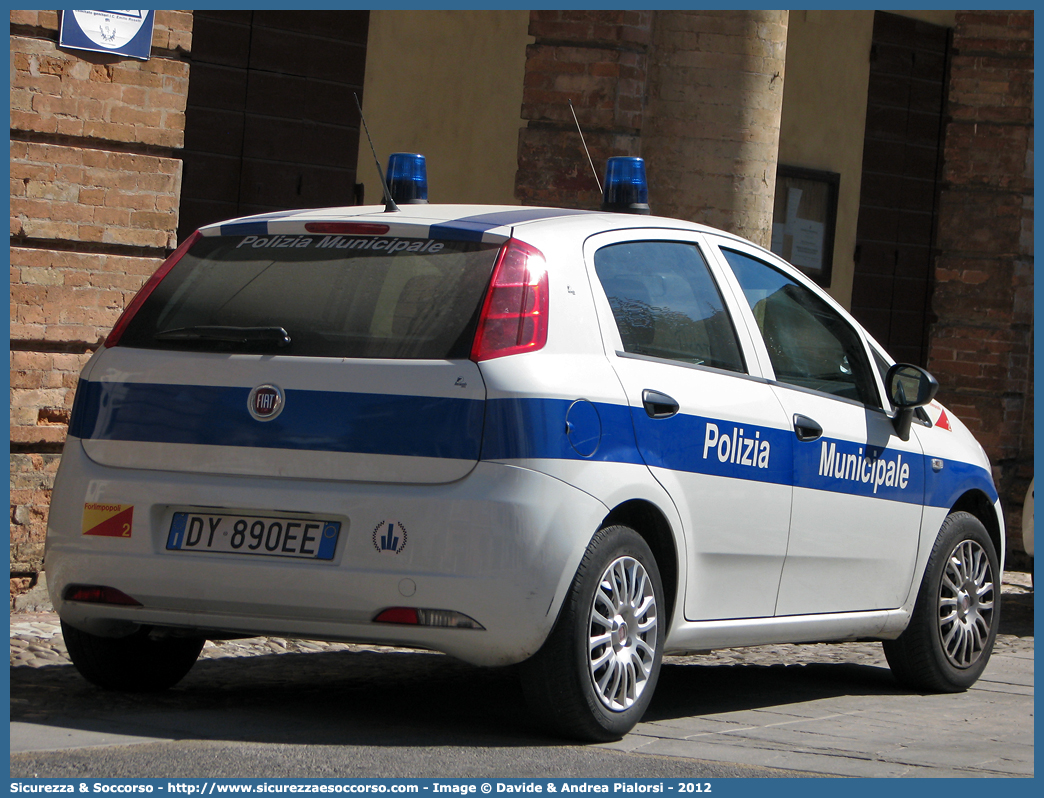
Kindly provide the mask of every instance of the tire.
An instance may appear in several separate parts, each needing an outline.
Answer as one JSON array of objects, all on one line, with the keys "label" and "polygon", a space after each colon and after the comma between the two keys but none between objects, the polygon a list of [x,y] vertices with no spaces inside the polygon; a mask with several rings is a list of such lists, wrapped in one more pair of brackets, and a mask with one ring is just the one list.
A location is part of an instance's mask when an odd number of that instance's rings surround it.
[{"label": "tire", "polygon": [[189,671],[197,659],[205,641],[197,637],[172,637],[150,638],[148,628],[141,628],[130,636],[119,638],[104,638],[77,629],[62,621],[61,626],[67,650],[74,665],[81,675],[90,682],[106,690],[140,693],[165,691],[181,680]]},{"label": "tire", "polygon": [[945,519],[930,555],[909,625],[898,639],[883,642],[885,656],[897,680],[906,687],[931,692],[961,692],[974,684],[986,666],[993,648],[1000,617],[1000,591],[998,559],[993,543],[981,522],[968,512],[955,512]]},{"label": "tire", "polygon": [[538,653],[521,665],[521,676],[528,704],[552,732],[571,739],[600,742],[619,739],[633,728],[645,712],[651,700],[659,674],[666,629],[661,614],[664,603],[660,576],[655,559],[645,541],[633,530],[621,525],[601,529],[593,538],[576,573],[552,633]]}]

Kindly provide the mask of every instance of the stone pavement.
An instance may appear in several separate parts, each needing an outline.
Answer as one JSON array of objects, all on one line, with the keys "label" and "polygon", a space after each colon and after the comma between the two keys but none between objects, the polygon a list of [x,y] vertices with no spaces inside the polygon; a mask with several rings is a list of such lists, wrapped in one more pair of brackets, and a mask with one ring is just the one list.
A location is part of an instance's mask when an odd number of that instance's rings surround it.
[{"label": "stone pavement", "polygon": [[[827,775],[866,776],[1033,776],[1033,594],[1028,574],[1005,574],[1001,629],[990,665],[973,689],[957,695],[922,695],[900,690],[890,676],[879,643],[784,645],[722,650],[699,656],[666,656],[657,696],[642,723],[623,740],[603,747],[620,752],[762,766]],[[11,617],[12,722],[53,713],[69,681],[69,665],[57,618],[37,591],[37,600],[24,597]],[[262,637],[206,644],[201,656],[205,661],[247,656],[246,667],[209,672],[211,689],[235,689],[246,680],[270,687],[296,680],[329,679],[337,670],[333,660],[382,647]],[[450,658],[422,655],[398,675],[428,673],[432,678],[455,666]],[[193,712],[191,674],[185,687],[163,701]],[[48,669],[44,680],[14,678],[25,668]],[[73,690],[84,696],[86,713],[98,708],[91,690]],[[43,691],[39,696],[19,694],[30,684]],[[334,659],[299,656],[326,651]],[[389,661],[363,654],[366,662]],[[278,664],[295,661],[289,670]]]}]

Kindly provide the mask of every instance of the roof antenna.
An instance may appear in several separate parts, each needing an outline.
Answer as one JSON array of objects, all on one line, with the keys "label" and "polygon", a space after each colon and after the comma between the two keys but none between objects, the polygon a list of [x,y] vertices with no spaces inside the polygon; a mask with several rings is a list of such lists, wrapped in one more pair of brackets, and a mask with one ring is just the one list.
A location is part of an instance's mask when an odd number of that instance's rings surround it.
[{"label": "roof antenna", "polygon": [[358,98],[357,93],[353,92],[353,96],[359,112],[361,121],[368,140],[382,186],[385,200],[385,212],[395,212],[400,210],[392,198],[377,156],[362,112],[361,105]]},{"label": "roof antenna", "polygon": [[571,99],[569,99],[568,103],[579,133],[593,173],[600,194],[602,194],[603,190],[591,157],[585,140],[572,104]]}]

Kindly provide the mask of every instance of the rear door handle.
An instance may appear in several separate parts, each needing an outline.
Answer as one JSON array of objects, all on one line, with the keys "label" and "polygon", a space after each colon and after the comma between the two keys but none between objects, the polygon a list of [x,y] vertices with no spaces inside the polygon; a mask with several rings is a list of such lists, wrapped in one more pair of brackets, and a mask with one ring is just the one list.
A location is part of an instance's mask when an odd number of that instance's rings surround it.
[{"label": "rear door handle", "polygon": [[794,414],[793,419],[795,433],[800,441],[807,442],[816,440],[823,435],[823,428],[814,420],[806,416],[799,414]]},{"label": "rear door handle", "polygon": [[659,419],[670,418],[679,412],[679,404],[672,397],[657,391],[646,389],[642,393],[643,404],[647,414],[650,418]]}]

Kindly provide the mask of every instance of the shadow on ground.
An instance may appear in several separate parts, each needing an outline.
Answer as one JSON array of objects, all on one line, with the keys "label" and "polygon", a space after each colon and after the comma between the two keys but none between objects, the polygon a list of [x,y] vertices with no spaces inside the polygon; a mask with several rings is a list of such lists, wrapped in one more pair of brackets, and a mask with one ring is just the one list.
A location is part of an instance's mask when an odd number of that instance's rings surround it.
[{"label": "shadow on ground", "polygon": [[[90,686],[69,665],[11,669],[11,720],[130,735],[153,735],[176,739],[212,739],[299,744],[372,745],[531,745],[545,737],[527,710],[516,671],[475,668],[442,655],[417,653],[330,652],[201,660],[186,679],[170,692],[151,695],[112,694]],[[887,669],[859,665],[831,664],[796,666],[666,664],[647,721],[713,714],[846,695],[892,694],[898,691]]]},{"label": "shadow on ground", "polygon": [[[534,745],[548,740],[527,710],[516,668],[480,669],[436,653],[340,651],[318,653],[202,659],[176,688],[161,694],[133,695],[101,691],[85,682],[71,665],[11,668],[11,720],[68,728],[184,740],[217,740],[281,743],[386,746]],[[701,664],[698,657],[664,663],[657,692],[644,720],[665,720],[779,706],[840,696],[895,695],[903,693],[885,666],[847,663],[775,664]],[[1007,634],[1032,635],[1032,593],[1005,596],[1001,632]]]},{"label": "shadow on ground", "polygon": [[1032,637],[1034,633],[1034,607],[1033,603],[1034,593],[1031,591],[1012,594],[1007,593],[1003,595],[999,633],[1024,637]]}]

